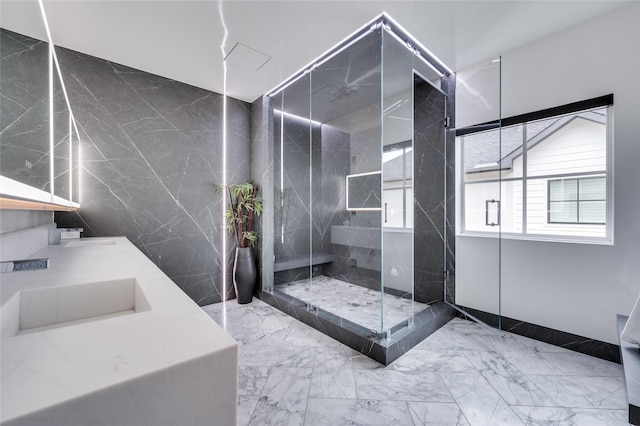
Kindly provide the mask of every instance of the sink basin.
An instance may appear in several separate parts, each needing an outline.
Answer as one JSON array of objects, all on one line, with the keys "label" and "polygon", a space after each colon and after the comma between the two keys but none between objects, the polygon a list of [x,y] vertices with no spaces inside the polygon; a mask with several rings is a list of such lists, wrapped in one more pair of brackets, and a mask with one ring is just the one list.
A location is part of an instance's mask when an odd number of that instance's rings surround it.
[{"label": "sink basin", "polygon": [[124,315],[133,314],[150,310],[150,305],[135,278],[125,278],[116,280],[84,283],[73,285],[23,290],[17,293],[2,306],[1,319],[2,323],[1,332],[1,338],[6,338],[106,319]]},{"label": "sink basin", "polygon": [[62,242],[61,245],[68,248],[81,247],[95,246],[112,245],[116,245],[116,240],[112,239],[100,239],[89,238],[85,239],[80,239]]}]

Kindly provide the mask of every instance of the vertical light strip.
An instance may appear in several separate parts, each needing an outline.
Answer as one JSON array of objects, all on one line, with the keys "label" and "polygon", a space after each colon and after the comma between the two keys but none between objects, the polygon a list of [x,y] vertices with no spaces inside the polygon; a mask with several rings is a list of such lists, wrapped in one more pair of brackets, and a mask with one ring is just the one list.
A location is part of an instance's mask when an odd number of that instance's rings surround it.
[{"label": "vertical light strip", "polygon": [[[225,45],[228,37],[228,30],[224,18],[222,8],[222,0],[218,1],[218,10],[220,19],[224,32],[223,38],[220,47],[222,53],[223,77],[223,101],[222,124],[222,141],[223,145],[222,150],[222,184],[224,188],[222,207],[222,223],[224,224],[226,220],[225,213],[227,209],[227,199],[226,195],[227,187],[227,101],[227,73]],[[227,289],[228,285],[227,278],[227,235],[223,226],[222,247],[222,304],[226,302]]]},{"label": "vertical light strip", "polygon": [[[284,244],[285,240],[284,236],[285,234],[284,208],[285,204],[284,181],[284,113],[281,113],[280,120],[280,179],[281,213],[281,244]],[[282,92],[282,103],[281,107],[284,108],[284,92]]]},{"label": "vertical light strip", "polygon": [[[381,163],[384,156],[384,145],[386,141],[384,137],[385,125],[385,116],[384,118],[385,102],[384,96],[385,88],[385,52],[384,45],[385,37],[383,32],[380,39],[380,104],[382,108],[380,116],[380,141],[379,148]],[[385,247],[384,242],[384,224],[385,216],[381,210],[379,227],[381,232],[380,242],[381,244],[380,251],[381,255],[380,264],[380,334],[384,336],[384,302],[384,288],[385,282],[384,278],[386,265],[385,264],[385,256],[383,255]],[[380,190],[381,198],[381,209],[384,205],[385,200],[384,187],[384,168],[382,163],[381,166]]]},{"label": "vertical light strip", "polygon": [[[71,110],[70,109],[71,120],[77,141],[77,161],[76,159],[77,166],[78,188],[77,193],[78,191],[78,197],[77,201],[78,207],[81,205],[82,193],[82,172],[81,174],[82,166],[82,152],[80,136],[75,119]],[[71,141],[73,145],[73,138]]]},{"label": "vertical light strip", "polygon": [[54,161],[55,157],[54,148],[54,120],[55,116],[54,112],[53,77],[53,47],[52,43],[49,43],[49,121],[49,141],[50,163],[50,192],[53,198],[54,192]]},{"label": "vertical light strip", "polygon": [[[498,230],[498,330],[502,331],[502,225],[499,225]],[[498,159],[502,158],[502,101],[502,68],[501,55],[499,58],[499,118],[500,122],[499,127],[499,143],[498,147],[499,153]],[[499,167],[499,200],[502,201],[502,167]],[[498,219],[500,224],[502,224],[501,217],[502,212],[499,208],[499,215]]]},{"label": "vertical light strip", "polygon": [[[77,128],[64,82],[62,78],[62,72],[55,51],[54,45],[44,7],[43,0],[38,0],[40,10],[49,44],[49,65],[50,121],[50,140],[51,162],[50,168],[51,194],[54,195],[54,169],[53,164],[54,154],[53,150],[54,144],[54,140],[53,131],[54,127],[53,120],[54,115],[53,108],[53,70],[54,64],[57,71],[64,96],[70,115],[70,129],[72,125],[75,129],[78,140],[78,157],[77,161],[78,165],[78,208],[81,200],[81,175],[80,171],[81,163],[80,144],[79,133]],[[70,154],[70,161],[71,167],[69,171],[71,181],[73,173],[73,169]],[[72,187],[70,184],[69,201],[73,204],[72,195]],[[71,147],[73,141],[70,130],[69,142]]]},{"label": "vertical light strip", "polygon": [[72,120],[72,116],[73,115],[69,114],[69,129],[68,134],[69,156],[69,201],[72,202],[73,200],[73,169],[73,139],[72,137],[73,133]]},{"label": "vertical light strip", "polygon": [[55,56],[53,48],[53,42],[48,24],[44,7],[43,0],[38,0],[38,2],[44,25],[49,44],[49,116],[50,120],[49,127],[49,139],[50,161],[50,192],[53,197],[54,194],[54,126],[53,89],[53,59]]},{"label": "vertical light strip", "polygon": [[522,138],[523,142],[522,149],[522,216],[522,234],[526,236],[528,227],[527,218],[527,211],[528,207],[527,198],[528,176],[528,143],[527,145],[528,135],[527,124],[526,122],[522,124]]}]

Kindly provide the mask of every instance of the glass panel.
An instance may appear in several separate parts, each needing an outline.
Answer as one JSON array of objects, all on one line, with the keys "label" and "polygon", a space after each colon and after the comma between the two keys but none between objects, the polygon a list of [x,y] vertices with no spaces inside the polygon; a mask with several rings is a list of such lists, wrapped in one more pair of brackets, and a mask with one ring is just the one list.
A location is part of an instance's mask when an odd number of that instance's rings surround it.
[{"label": "glass panel", "polygon": [[500,158],[501,179],[521,178],[523,175],[523,148],[524,134],[522,125],[514,125],[516,126],[504,127],[500,130],[500,143],[498,155]]},{"label": "glass panel", "polygon": [[[446,96],[440,90],[440,77],[429,67],[416,59],[414,51],[378,26],[373,26],[370,32],[342,48],[335,56],[324,57],[304,76],[273,97],[275,116],[275,204],[275,291],[286,293],[307,303],[311,312],[336,314],[344,325],[365,327],[364,334],[385,337],[407,326],[417,309],[430,309],[427,304],[443,299],[445,279],[445,188],[446,164],[445,130]],[[414,222],[420,230],[420,251],[430,255],[421,257],[420,265],[414,265]],[[292,230],[306,220],[307,224],[305,245]],[[419,151],[414,145],[415,134],[422,138]],[[414,285],[416,272],[420,275],[420,292]],[[413,170],[415,158],[420,158],[420,171]],[[307,126],[305,135],[301,124],[292,124],[294,120]],[[413,182],[426,182],[424,186],[415,186]],[[305,173],[290,173],[297,168]]]},{"label": "glass panel", "polygon": [[381,267],[383,283],[382,290],[384,294],[383,315],[384,322],[383,329],[387,330],[411,318],[414,312],[413,220],[408,220],[408,216],[413,216],[413,197],[409,198],[412,194],[413,170],[413,127],[414,56],[405,43],[401,43],[389,33],[384,31],[382,41],[383,60],[382,65],[382,172],[383,176],[382,259]]},{"label": "glass panel", "polygon": [[500,141],[501,133],[499,129],[464,136],[460,139],[462,146],[464,192],[464,227],[465,231],[497,232],[497,220],[489,216],[489,208],[497,208],[500,203],[501,193],[499,164],[500,152]]},{"label": "glass panel", "polygon": [[523,180],[503,180],[501,183],[500,206],[501,221],[500,219],[501,232],[506,233],[523,233]]},{"label": "glass panel", "polygon": [[311,202],[310,172],[311,150],[310,136],[311,128],[309,105],[310,76],[306,75],[288,87],[274,98],[274,254],[275,258],[274,269],[274,285],[284,291],[288,287],[293,296],[297,298],[297,292],[304,293],[311,274],[310,206]]},{"label": "glass panel", "polygon": [[[516,152],[522,147],[522,128],[500,129],[500,106],[501,60],[496,60],[461,71],[456,76],[456,116],[455,123],[457,129],[470,128],[479,132],[456,137],[456,170],[458,174],[458,215],[460,227],[455,242],[455,304],[473,314],[479,311],[493,315],[481,317],[490,325],[500,327],[501,302],[500,298],[501,286],[500,261],[501,239],[491,237],[499,237],[502,230],[510,232],[520,232],[522,228],[522,207],[518,207],[518,199],[522,197],[521,165],[517,161]],[[501,167],[515,180],[502,182]],[[502,129],[508,142],[501,147]],[[477,238],[479,234],[491,238]],[[478,123],[491,123],[484,126]]]},{"label": "glass panel", "polygon": [[580,179],[580,200],[606,200],[606,178],[593,178],[591,179]]},{"label": "glass panel", "polygon": [[[49,43],[45,41],[46,34],[42,25],[41,35],[36,34],[32,37],[14,32],[4,28],[0,29],[0,90],[2,97],[0,116],[0,169],[3,176],[45,191],[50,192],[50,152],[49,129],[50,118],[49,87]],[[11,23],[11,2],[2,2],[3,22]],[[33,22],[43,22],[37,6],[32,12]]]},{"label": "glass panel", "polygon": [[56,71],[53,80],[53,90],[52,94],[53,98],[53,142],[54,146],[53,150],[54,156],[53,162],[54,170],[54,195],[68,200],[71,199],[70,176],[70,169],[71,165],[70,160],[70,115],[69,110],[62,86],[61,78]]},{"label": "glass panel", "polygon": [[577,223],[577,202],[573,201],[573,202],[568,201],[566,202],[554,202],[550,203],[549,208],[549,222],[562,223]]},{"label": "glass panel", "polygon": [[585,237],[606,237],[606,177],[593,177],[605,172],[607,159],[607,117],[606,108],[592,111],[585,111],[526,124],[527,131],[526,174],[527,233],[532,234]]},{"label": "glass panel", "polygon": [[80,164],[80,140],[78,135],[75,129],[72,124],[70,136],[72,149],[71,150],[72,180],[71,178],[72,191],[72,195],[71,201],[76,203],[80,203],[80,175],[81,171]]},{"label": "glass panel", "polygon": [[527,124],[527,176],[548,176],[555,175],[602,172],[606,170],[606,139],[607,131],[605,109],[574,114]]},{"label": "glass panel", "polygon": [[606,201],[581,201],[579,205],[579,217],[580,223],[600,223],[604,224],[606,221]]},{"label": "glass panel", "polygon": [[549,197],[550,201],[567,201],[572,200],[574,201],[578,199],[577,180],[557,180],[549,182]]},{"label": "glass panel", "polygon": [[313,140],[312,165],[313,193],[313,252],[315,256],[329,255],[333,260],[317,267],[317,277],[313,278],[322,285],[319,292],[326,302],[318,306],[369,330],[381,332],[381,235],[380,231],[381,215],[381,127],[380,123],[381,75],[381,31],[376,30],[343,50],[311,72],[312,87],[311,112],[314,122],[321,123],[321,130]]}]

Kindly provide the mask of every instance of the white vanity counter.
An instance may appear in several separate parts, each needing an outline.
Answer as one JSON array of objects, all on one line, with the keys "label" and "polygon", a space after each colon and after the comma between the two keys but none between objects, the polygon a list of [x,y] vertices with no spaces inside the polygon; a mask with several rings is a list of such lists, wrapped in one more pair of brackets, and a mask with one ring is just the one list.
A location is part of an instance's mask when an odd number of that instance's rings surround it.
[{"label": "white vanity counter", "polygon": [[235,425],[237,396],[237,343],[230,337],[140,251],[124,237],[83,239],[45,247],[30,258],[50,258],[47,270],[8,272],[1,275],[1,313],[2,319],[0,403],[2,425],[199,425],[204,424]]}]

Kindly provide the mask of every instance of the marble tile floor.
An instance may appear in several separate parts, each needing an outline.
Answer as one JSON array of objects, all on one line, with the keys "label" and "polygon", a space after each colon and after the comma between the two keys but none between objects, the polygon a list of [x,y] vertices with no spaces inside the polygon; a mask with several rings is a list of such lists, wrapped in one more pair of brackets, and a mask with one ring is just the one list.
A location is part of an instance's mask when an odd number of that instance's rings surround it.
[{"label": "marble tile floor", "polygon": [[[295,298],[303,301],[371,330],[381,331],[381,292],[325,276],[317,276],[310,282],[306,279],[278,285],[274,288]],[[419,312],[429,307],[428,305],[388,294],[384,294],[384,329],[386,330],[413,316],[414,312]]]},{"label": "marble tile floor", "polygon": [[239,305],[234,301],[206,306],[202,309],[239,342],[238,425],[307,425],[311,426],[332,425],[492,425],[572,425],[628,425],[622,366],[509,333],[500,333],[469,321],[456,318],[387,367],[383,366],[255,298],[251,304]]}]

